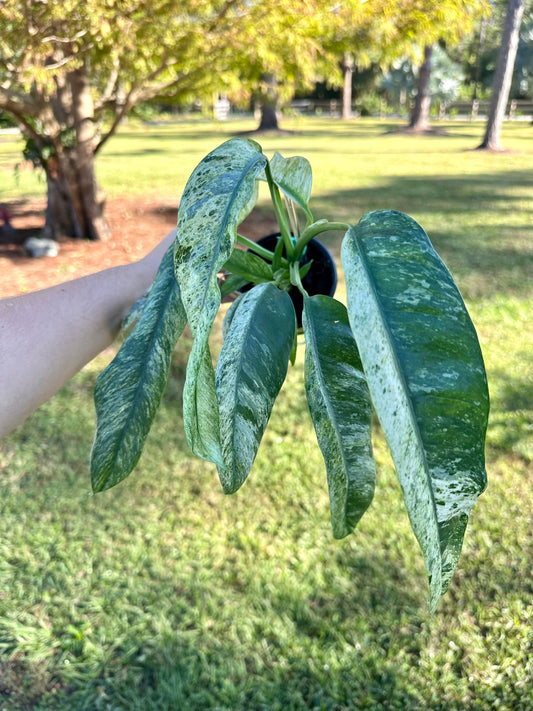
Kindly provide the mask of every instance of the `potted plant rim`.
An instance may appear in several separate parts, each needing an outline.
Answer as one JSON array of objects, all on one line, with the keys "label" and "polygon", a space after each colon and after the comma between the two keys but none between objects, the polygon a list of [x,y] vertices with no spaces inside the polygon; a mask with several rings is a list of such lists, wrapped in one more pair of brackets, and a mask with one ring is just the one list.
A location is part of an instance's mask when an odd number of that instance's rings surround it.
[{"label": "potted plant rim", "polygon": [[[371,439],[371,420],[375,411],[391,452],[409,517],[423,555],[428,576],[430,609],[434,611],[456,568],[471,507],[486,485],[484,448],[489,406],[487,381],[478,338],[458,288],[421,226],[404,213],[386,210],[367,213],[354,225],[314,218],[309,206],[312,180],[311,166],[305,158],[274,155],[269,161],[256,141],[237,137],[222,144],[204,158],[190,176],[181,199],[175,243],[163,259],[153,285],[127,318],[127,336],[113,361],[100,373],[95,387],[96,431],[91,456],[91,479],[94,492],[111,488],[130,474],[138,462],[167,381],[172,354],[187,323],[193,336],[183,393],[183,419],[188,444],[194,454],[216,465],[224,493],[237,492],[250,472],[275,401],[296,354],[298,332],[302,329],[305,340],[304,379],[309,409],[327,473],[333,535],[339,539],[352,532],[373,499],[376,475]],[[316,246],[320,234],[343,230],[341,257],[346,286],[346,306],[334,297],[336,271],[328,284],[317,289],[314,280],[323,268]],[[259,244],[240,235],[237,228],[256,203],[259,181],[266,181],[280,233]],[[214,361],[208,340],[223,299],[233,299],[223,321],[223,345]]]}]

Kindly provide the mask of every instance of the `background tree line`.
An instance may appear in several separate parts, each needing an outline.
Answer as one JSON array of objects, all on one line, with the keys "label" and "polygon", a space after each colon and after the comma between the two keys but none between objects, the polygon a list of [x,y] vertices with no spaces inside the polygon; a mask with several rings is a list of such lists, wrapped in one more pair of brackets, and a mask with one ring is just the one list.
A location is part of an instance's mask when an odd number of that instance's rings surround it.
[{"label": "background tree line", "polygon": [[[517,54],[513,95],[530,96],[533,70],[533,12],[530,6],[523,24],[524,0],[400,0],[260,0],[208,0],[96,0],[53,2],[42,0],[4,0],[1,7],[2,33],[0,37],[0,111],[19,125],[26,139],[25,155],[44,170],[47,183],[46,223],[42,235],[101,239],[106,237],[105,198],[96,181],[95,161],[99,152],[131,111],[149,101],[182,107],[218,93],[226,95],[237,107],[255,101],[261,108],[261,130],[277,127],[277,109],[296,96],[336,92],[342,99],[344,118],[350,117],[353,98],[382,95],[412,102],[410,130],[427,131],[432,93],[488,96],[490,82],[498,73],[497,50],[511,48],[511,77]],[[499,147],[497,138],[486,147]],[[518,27],[523,31],[518,44]]]}]

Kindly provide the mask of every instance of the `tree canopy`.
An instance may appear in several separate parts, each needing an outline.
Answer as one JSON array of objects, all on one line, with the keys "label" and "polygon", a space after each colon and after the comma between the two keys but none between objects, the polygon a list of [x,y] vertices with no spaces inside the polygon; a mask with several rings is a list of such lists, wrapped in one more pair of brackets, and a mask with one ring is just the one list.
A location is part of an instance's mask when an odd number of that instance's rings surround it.
[{"label": "tree canopy", "polygon": [[65,0],[61,3],[44,0],[4,0],[2,7],[3,28],[0,37],[0,108],[14,116],[27,137],[27,155],[44,168],[47,180],[48,203],[44,235],[64,234],[97,239],[106,235],[103,194],[97,188],[93,159],[130,110],[140,103],[160,97],[182,100],[223,92],[244,99],[263,86],[263,99],[272,89],[288,98],[296,88],[308,87],[321,78],[338,87],[342,81],[341,60],[348,48],[356,55],[359,67],[374,62],[384,63],[402,54],[420,52],[426,44],[442,37],[453,39],[468,29],[475,14],[485,7],[484,0],[340,0],[335,5],[328,0],[129,0]]},{"label": "tree canopy", "polygon": [[236,0],[212,0],[206,2],[195,0],[119,0],[86,0],[82,3],[70,0],[59,3],[7,0],[3,4],[3,31],[0,37],[0,58],[5,68],[1,75],[0,106],[14,114],[32,135],[41,133],[35,121],[48,120],[48,136],[53,142],[69,118],[58,114],[44,118],[43,104],[58,98],[66,83],[65,77],[77,71],[90,78],[94,117],[98,120],[106,110],[114,119],[101,136],[101,142],[114,132],[117,123],[134,105],[158,96],[182,96],[190,92],[200,94],[214,85],[218,79],[212,67],[223,68],[235,39],[236,30],[235,19],[243,3]]}]

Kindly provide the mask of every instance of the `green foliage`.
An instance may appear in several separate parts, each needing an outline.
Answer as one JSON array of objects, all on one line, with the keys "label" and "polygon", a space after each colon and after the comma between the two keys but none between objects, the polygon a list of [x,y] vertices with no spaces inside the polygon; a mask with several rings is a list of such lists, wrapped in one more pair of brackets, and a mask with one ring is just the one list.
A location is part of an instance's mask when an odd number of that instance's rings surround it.
[{"label": "green foliage", "polygon": [[117,357],[100,375],[95,388],[95,403],[97,418],[97,432],[91,455],[91,473],[93,490],[100,491],[115,485],[131,473],[138,461],[166,384],[172,352],[180,335],[186,324],[186,318],[173,268],[173,249],[169,250],[162,261],[149,295],[144,302],[142,311],[137,324],[126,339]]},{"label": "green foliage", "polygon": [[336,538],[342,538],[352,531],[372,501],[375,484],[375,463],[372,455],[371,432],[372,404],[356,343],[350,328],[346,308],[336,300],[322,295],[304,299],[303,326],[306,339],[305,380],[307,400],[327,470],[333,534]]},{"label": "green foliage", "polygon": [[430,581],[432,608],[446,590],[458,560],[469,513],[479,494],[485,489],[484,442],[488,420],[489,400],[484,364],[476,334],[456,285],[419,225],[403,214],[372,212],[363,217],[356,229],[350,228],[342,248],[347,287],[350,321],[360,352],[373,401],[393,457],[413,529],[423,551]]},{"label": "green foliage", "polygon": [[[208,154],[191,174],[180,205],[174,257],[180,316],[155,307],[158,319],[180,321],[172,335],[184,328],[181,301],[194,339],[189,357],[183,396],[183,416],[187,439],[193,453],[216,464],[224,492],[234,493],[248,477],[278,393],[285,379],[289,357],[293,363],[296,315],[287,289],[297,287],[304,298],[306,349],[306,389],[319,443],[326,462],[334,536],[343,537],[352,530],[372,500],[375,476],[370,437],[371,399],[393,455],[412,526],[423,552],[430,583],[430,609],[435,610],[440,596],[446,591],[458,561],[470,509],[485,486],[484,447],[488,413],[488,393],[484,367],[476,334],[455,283],[417,222],[400,213],[385,211],[366,214],[356,227],[314,219],[308,206],[312,172],[306,159],[275,157],[270,165],[257,143],[244,139],[231,139]],[[92,485],[96,492],[121,480],[136,463],[164,386],[164,373],[153,373],[158,386],[144,385],[153,348],[152,329],[144,329],[142,315],[116,359],[126,364],[133,383],[127,391],[123,386],[123,367],[110,365],[96,392],[100,413],[92,460]],[[331,298],[310,299],[303,285],[301,260],[311,239],[335,228],[347,230],[341,251],[348,293],[348,318],[345,307]],[[273,253],[244,239],[245,243],[272,264],[269,282],[253,253],[234,258],[238,226],[257,200],[257,182],[264,170],[281,232]],[[222,349],[214,373],[209,340],[221,302],[221,276],[251,278],[258,284],[238,299],[228,313]],[[291,236],[289,220],[281,202],[280,189],[306,214],[306,229]],[[141,435],[126,465],[114,442],[129,443],[122,430],[132,422]],[[154,350],[163,349],[166,365],[176,342],[171,337]],[[138,406],[138,391],[147,393],[150,407]],[[160,290],[149,293],[144,308],[149,311]],[[140,364],[134,363],[136,347]],[[120,416],[114,424],[115,407]]]},{"label": "green foliage", "polygon": [[[167,388],[135,475],[104,495],[91,496],[83,474],[93,434],[92,394],[97,375],[112,356],[101,355],[6,440],[0,448],[1,509],[0,528],[0,706],[7,711],[52,711],[173,709],[251,711],[427,709],[433,711],[532,710],[533,542],[529,508],[533,454],[532,309],[530,216],[532,187],[530,127],[521,122],[505,124],[504,139],[514,152],[493,156],[466,150],[477,143],[480,124],[446,122],[449,137],[425,139],[383,134],[384,123],[361,121],[348,125],[323,120],[305,123],[305,132],[265,139],[265,150],[312,155],[315,174],[313,211],[328,215],[370,211],[384,204],[416,214],[453,270],[480,336],[492,390],[487,455],[490,484],[472,513],[458,569],[436,615],[427,616],[425,580],[393,467],[379,426],[372,433],[379,480],[374,502],[359,524],[356,534],[339,541],[331,538],[323,461],[308,414],[303,383],[303,347],[277,399],[251,475],[237,496],[223,496],[213,468],[188,454],[179,414],[190,336],[185,332],[173,356]],[[168,150],[184,157],[171,170],[187,173],[219,139],[210,125],[184,124],[142,133],[130,125],[105,161],[106,179],[114,191],[124,188],[127,173],[133,191],[163,195],[170,180]],[[327,236],[329,248],[337,255],[341,237],[338,233]],[[213,351],[218,349],[224,304],[215,328]],[[7,139],[0,138],[3,160],[11,162]],[[336,299],[344,300],[344,281],[341,275]]]},{"label": "green foliage", "polygon": [[296,334],[294,309],[288,293],[277,288],[271,283],[263,283],[256,286],[237,300],[217,363],[215,380],[220,413],[220,434],[224,464],[218,468],[221,482],[225,493],[234,493],[245,481],[255,458],[275,401],[286,377],[289,358]]},{"label": "green foliage", "polygon": [[210,332],[221,302],[221,296],[217,276],[232,253],[237,237],[236,227],[252,208],[257,198],[256,177],[266,162],[257,145],[251,141],[230,142],[213,151],[194,171],[186,186],[180,205],[175,251],[175,269],[188,321],[195,338],[188,364],[187,377],[184,393],[184,418],[187,437],[192,450],[200,456],[224,467],[224,461],[220,449],[218,407],[208,341]]}]

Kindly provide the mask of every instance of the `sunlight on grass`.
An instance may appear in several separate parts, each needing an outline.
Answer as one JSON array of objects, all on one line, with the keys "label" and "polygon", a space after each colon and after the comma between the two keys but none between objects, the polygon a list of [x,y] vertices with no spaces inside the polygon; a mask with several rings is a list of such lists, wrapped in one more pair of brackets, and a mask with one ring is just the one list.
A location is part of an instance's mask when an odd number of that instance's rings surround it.
[{"label": "sunlight on grass", "polygon": [[[223,496],[214,467],[190,456],[181,425],[181,396],[190,337],[176,351],[164,400],[137,470],[114,490],[92,496],[87,465],[94,427],[92,396],[95,378],[114,353],[106,351],[1,444],[0,466],[3,494],[0,503],[0,710],[186,710],[271,711],[402,709],[531,711],[533,707],[533,540],[530,517],[533,456],[533,196],[531,126],[506,124],[503,143],[514,152],[494,156],[471,150],[481,138],[482,124],[449,123],[450,137],[418,138],[383,132],[391,126],[365,120],[343,124],[319,119],[285,124],[294,134],[260,139],[266,153],[303,154],[310,158],[316,179],[312,206],[316,215],[355,221],[367,210],[388,207],[405,211],[420,221],[457,280],[477,328],[486,362],[492,400],[487,452],[488,488],[474,508],[456,574],[433,619],[427,614],[427,585],[422,559],[407,518],[388,451],[378,426],[373,434],[379,475],[375,500],[354,534],[338,542],[331,535],[325,470],[309,418],[303,387],[303,346],[277,403],[249,479],[237,495]],[[98,163],[100,179],[109,194],[179,195],[192,168],[204,154],[235,131],[253,127],[247,122],[220,124],[197,122],[149,128],[130,126],[108,145]],[[16,161],[16,143],[0,138],[0,165]],[[325,240],[338,256],[340,234]],[[345,293],[340,269],[339,298]]]}]

